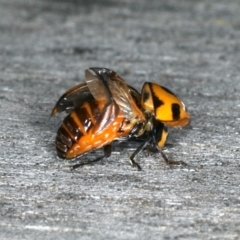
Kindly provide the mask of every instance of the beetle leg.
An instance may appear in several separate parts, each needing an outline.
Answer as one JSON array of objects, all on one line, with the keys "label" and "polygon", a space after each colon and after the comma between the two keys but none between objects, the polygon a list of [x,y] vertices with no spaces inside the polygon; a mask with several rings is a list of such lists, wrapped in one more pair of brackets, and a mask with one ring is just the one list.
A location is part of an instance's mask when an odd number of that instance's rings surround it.
[{"label": "beetle leg", "polygon": [[[145,149],[146,147],[150,147],[151,149],[151,141],[154,139],[151,136],[137,148],[130,157],[130,161],[132,166],[138,168],[138,170],[141,170],[141,168],[134,160],[134,159],[138,153]],[[160,147],[157,147],[158,152],[160,153],[166,164],[171,165],[180,165],[187,166],[187,164],[185,162],[181,161],[177,161],[169,160],[167,156],[165,155]],[[156,146],[155,143],[154,146]]]},{"label": "beetle leg", "polygon": [[130,158],[130,162],[132,166],[132,167],[137,168],[138,171],[141,171],[141,168],[139,164],[134,161],[134,160]]},{"label": "beetle leg", "polygon": [[171,165],[180,165],[187,166],[187,164],[185,162],[181,161],[177,161],[169,160],[165,154],[163,152],[161,148],[158,148],[159,152],[164,160],[166,164]]},{"label": "beetle leg", "polygon": [[108,156],[109,158],[112,152],[112,145],[110,144],[106,145],[103,147],[104,154],[104,157],[108,158]]},{"label": "beetle leg", "polygon": [[130,159],[130,160],[132,167],[136,167],[138,170],[142,170],[141,169],[140,165],[135,162],[134,159],[138,153],[142,151],[149,143],[152,139],[152,137],[150,137],[144,142],[131,154]]},{"label": "beetle leg", "polygon": [[80,163],[76,164],[71,166],[71,170],[74,170],[82,166],[89,164],[94,163],[101,160],[106,157],[107,159],[110,156],[112,151],[111,151],[112,149],[110,144],[108,145],[106,145],[103,147],[104,155],[95,159],[91,161]]}]

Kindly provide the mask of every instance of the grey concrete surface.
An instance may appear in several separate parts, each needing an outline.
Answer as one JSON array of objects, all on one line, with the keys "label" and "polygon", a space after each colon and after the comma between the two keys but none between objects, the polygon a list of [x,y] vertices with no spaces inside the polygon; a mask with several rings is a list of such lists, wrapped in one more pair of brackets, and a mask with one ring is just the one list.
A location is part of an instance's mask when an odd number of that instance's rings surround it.
[{"label": "grey concrete surface", "polygon": [[[192,0],[181,1],[177,0],[163,1],[111,0],[93,1],[75,0],[68,1],[60,0],[0,0],[0,180],[0,239],[240,239],[240,158],[239,154],[240,144],[239,131],[240,119],[240,5],[239,0],[214,0],[210,1]],[[94,164],[88,165],[71,172],[68,163],[57,158],[54,143],[55,134],[64,114],[50,119],[51,109],[64,91],[82,81],[85,69],[92,66],[107,67],[115,70],[132,85],[139,89],[145,81],[156,81],[169,88],[180,96],[187,105],[192,117],[192,128],[180,129],[171,129],[169,140],[170,146],[163,151],[172,159],[187,162],[187,167],[169,167],[156,155],[140,154],[137,159],[143,170],[139,172],[129,166],[128,155],[137,145],[116,146],[111,157]]]}]

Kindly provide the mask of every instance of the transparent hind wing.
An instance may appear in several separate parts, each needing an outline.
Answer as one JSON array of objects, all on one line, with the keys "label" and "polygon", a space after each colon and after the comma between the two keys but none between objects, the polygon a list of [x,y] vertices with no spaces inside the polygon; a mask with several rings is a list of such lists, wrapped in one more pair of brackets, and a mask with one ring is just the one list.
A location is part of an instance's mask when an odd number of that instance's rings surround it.
[{"label": "transparent hind wing", "polygon": [[69,112],[75,107],[79,105],[85,101],[88,101],[93,98],[93,97],[86,83],[81,83],[71,88],[62,95],[57,102],[51,113],[52,116],[56,114],[64,111]]},{"label": "transparent hind wing", "polygon": [[115,75],[113,75],[109,84],[110,91],[111,91],[115,100],[119,106],[125,118],[130,121],[135,118],[137,117],[143,119],[145,118],[143,112],[141,111],[140,100],[140,95],[137,90],[132,87],[129,85],[127,85],[125,81],[119,76],[115,73]]},{"label": "transparent hind wing", "polygon": [[85,79],[89,89],[91,93],[94,97],[97,100],[109,102],[112,101],[112,94],[109,88],[108,83],[109,85],[110,75],[111,75],[113,71],[109,69],[103,68],[90,68],[85,70]]},{"label": "transparent hind wing", "polygon": [[101,100],[107,103],[111,103],[115,100],[122,110],[128,117],[131,112],[132,108],[135,107],[135,102],[132,95],[137,96],[139,104],[140,102],[140,94],[135,89],[128,85],[126,83],[123,79],[112,70],[105,68],[90,68],[85,71],[86,82],[88,86],[90,91],[96,100]]},{"label": "transparent hind wing", "polygon": [[101,69],[104,73],[104,70],[110,72],[111,70],[100,68],[90,68],[85,71],[86,83],[82,83],[75,86],[66,91],[59,99],[53,109],[51,115],[55,115],[56,114],[64,111],[69,112],[75,107],[81,104],[94,98],[97,100],[101,101],[105,101],[107,103],[111,102],[111,94],[106,81],[106,85],[103,79],[104,74],[101,74]]},{"label": "transparent hind wing", "polygon": [[88,86],[90,91],[96,100],[100,100],[105,102],[105,105],[97,121],[96,127],[93,129],[97,132],[104,129],[115,120],[120,111],[123,118],[132,123],[132,120],[136,122],[136,119],[143,119],[145,118],[142,111],[140,109],[140,94],[135,89],[130,86],[128,86],[124,80],[112,70],[105,68],[90,68],[85,71],[86,82]]},{"label": "transparent hind wing", "polygon": [[70,89],[62,95],[56,104],[52,111],[52,115],[64,111],[69,112],[75,107],[83,103],[94,99],[100,101],[104,103],[104,106],[101,112],[96,121],[93,131],[98,132],[104,129],[115,120],[121,109],[121,112],[126,120],[131,122],[132,119],[137,117],[144,119],[144,116],[141,110],[139,105],[140,101],[140,95],[135,89],[128,85],[127,85],[125,81],[113,71],[109,69],[105,68],[90,68],[85,71],[85,75],[86,83],[82,83]]}]

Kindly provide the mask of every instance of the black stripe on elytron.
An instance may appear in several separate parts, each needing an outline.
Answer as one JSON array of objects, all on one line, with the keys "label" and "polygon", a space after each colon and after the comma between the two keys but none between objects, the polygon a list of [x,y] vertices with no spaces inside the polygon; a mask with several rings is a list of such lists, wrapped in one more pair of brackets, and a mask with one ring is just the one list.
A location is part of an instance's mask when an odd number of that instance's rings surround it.
[{"label": "black stripe on elytron", "polygon": [[150,93],[148,92],[144,92],[143,95],[143,102],[145,102],[149,99],[150,95]]},{"label": "black stripe on elytron", "polygon": [[75,109],[75,112],[77,116],[79,119],[79,120],[82,124],[84,128],[84,131],[88,131],[93,125],[93,124],[91,120],[90,115],[85,107],[80,106],[79,108]]},{"label": "black stripe on elytron", "polygon": [[178,120],[180,117],[180,108],[179,104],[175,103],[173,103],[172,106],[172,114],[173,120]]},{"label": "black stripe on elytron", "polygon": [[153,101],[155,113],[156,113],[158,107],[162,106],[163,104],[164,106],[164,102],[159,98],[160,97],[156,95],[153,89],[153,84],[149,83],[150,88],[152,93]]},{"label": "black stripe on elytron", "polygon": [[162,88],[167,92],[170,94],[171,94],[176,97],[178,98],[179,97],[175,95],[177,94],[175,94],[167,88],[162,86],[160,87]]},{"label": "black stripe on elytron", "polygon": [[82,126],[78,126],[73,117],[70,116],[72,115],[69,115],[65,118],[64,123],[68,129],[72,136],[73,137],[72,139],[76,144],[76,142],[83,134],[80,128]]}]

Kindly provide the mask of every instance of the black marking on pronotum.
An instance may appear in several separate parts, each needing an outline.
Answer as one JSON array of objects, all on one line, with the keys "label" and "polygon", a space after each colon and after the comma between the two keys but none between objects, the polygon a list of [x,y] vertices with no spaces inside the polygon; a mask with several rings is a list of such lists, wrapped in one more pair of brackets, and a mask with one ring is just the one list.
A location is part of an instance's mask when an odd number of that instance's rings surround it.
[{"label": "black marking on pronotum", "polygon": [[178,120],[180,117],[180,108],[179,104],[175,103],[173,103],[172,106],[172,116],[174,120]]}]

